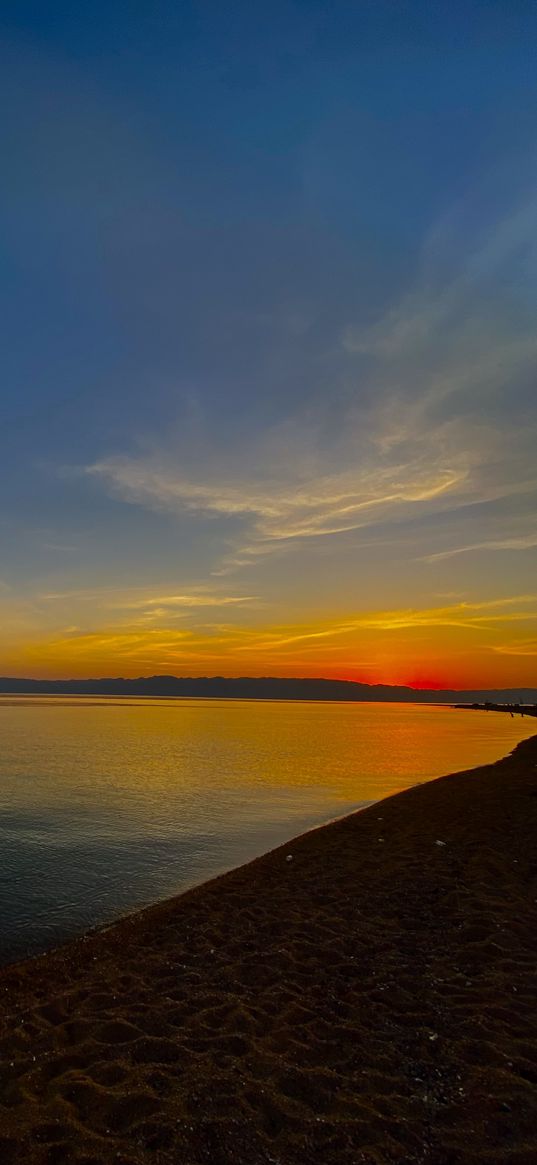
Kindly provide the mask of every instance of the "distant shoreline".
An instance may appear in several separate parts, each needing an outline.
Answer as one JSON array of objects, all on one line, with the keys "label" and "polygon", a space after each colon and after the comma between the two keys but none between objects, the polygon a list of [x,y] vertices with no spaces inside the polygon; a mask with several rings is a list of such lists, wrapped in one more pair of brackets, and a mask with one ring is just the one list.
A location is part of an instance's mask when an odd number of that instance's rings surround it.
[{"label": "distant shoreline", "polygon": [[495,703],[487,701],[483,703],[474,702],[470,703],[459,703],[453,705],[454,709],[467,710],[473,710],[491,712],[500,712],[507,713],[512,716],[518,715],[523,716],[537,717],[537,703],[528,704],[516,702],[517,703]]},{"label": "distant shoreline", "polygon": [[537,704],[537,688],[495,689],[431,689],[392,685],[370,685],[354,681],[319,678],[245,677],[241,678],[153,676],[133,679],[118,678],[99,678],[46,680],[29,678],[0,677],[0,695],[129,696],[162,698],[167,697],[272,700],[315,700],[357,702],[448,704],[462,703]]},{"label": "distant shoreline", "polygon": [[122,706],[138,706],[130,701],[172,701],[194,700],[202,704],[211,702],[281,704],[306,703],[319,704],[345,704],[391,706],[442,708],[454,710],[475,710],[537,717],[537,705],[525,705],[515,708],[508,704],[489,704],[472,702],[454,703],[448,700],[375,699],[371,698],[355,699],[341,697],[261,696],[205,695],[134,694],[63,692],[0,692],[0,703],[34,698],[52,703],[66,699],[90,702],[93,707],[105,707],[108,702],[121,702]]}]

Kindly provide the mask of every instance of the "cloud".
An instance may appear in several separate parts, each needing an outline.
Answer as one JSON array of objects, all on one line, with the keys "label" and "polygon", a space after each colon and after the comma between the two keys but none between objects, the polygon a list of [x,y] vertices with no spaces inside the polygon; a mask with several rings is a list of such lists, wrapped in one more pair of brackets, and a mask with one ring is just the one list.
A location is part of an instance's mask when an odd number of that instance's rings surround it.
[{"label": "cloud", "polygon": [[212,594],[183,594],[163,595],[155,597],[148,597],[134,601],[119,601],[107,604],[107,609],[120,609],[130,618],[132,612],[139,612],[138,617],[135,622],[143,624],[152,623],[160,623],[164,625],[178,618],[185,618],[190,614],[201,609],[214,608],[241,608],[248,607],[255,603],[260,605],[253,596],[232,596]]},{"label": "cloud", "polygon": [[527,640],[504,644],[491,646],[491,650],[502,655],[517,656],[537,656],[537,638],[535,639]]},{"label": "cloud", "polygon": [[434,628],[455,627],[485,631],[495,624],[534,621],[537,617],[537,611],[506,611],[501,608],[517,606],[523,607],[533,604],[537,609],[537,595],[522,595],[475,603],[463,602],[445,607],[426,609],[408,609],[372,612],[365,612],[339,623],[333,622],[324,627],[315,629],[305,628],[290,629],[286,632],[276,629],[266,638],[258,640],[256,648],[262,650],[276,647],[280,648],[310,640],[315,640],[350,634],[362,630],[389,632],[429,627]]},{"label": "cloud", "polygon": [[127,501],[158,509],[192,512],[211,516],[248,518],[259,541],[259,545],[245,547],[241,552],[242,557],[262,555],[266,550],[262,543],[337,534],[350,531],[371,523],[378,511],[427,502],[451,490],[463,480],[464,473],[442,466],[434,469],[427,464],[402,464],[375,470],[370,468],[337,474],[324,474],[306,484],[290,481],[282,485],[274,481],[261,484],[245,480],[196,483],[186,480],[167,468],[117,457],[94,465],[87,472],[105,480],[112,491]]},{"label": "cloud", "polygon": [[54,655],[68,647],[70,657],[74,658],[79,655],[100,656],[105,658],[122,657],[135,657],[142,651],[156,653],[178,648],[186,640],[190,638],[190,632],[173,631],[124,629],[110,630],[103,629],[96,632],[87,632],[70,635],[68,641],[63,638],[50,640],[43,647],[43,653]]},{"label": "cloud", "polygon": [[[241,427],[241,449],[233,447],[233,437],[208,439],[198,466],[177,438],[157,442],[150,452],[101,458],[84,468],[86,477],[100,482],[111,495],[142,508],[190,517],[208,540],[219,538],[211,572],[216,577],[262,564],[266,556],[280,554],[307,540],[355,534],[368,527],[411,522],[416,518],[511,500],[511,511],[516,514],[519,496],[537,488],[533,449],[537,432],[533,387],[537,361],[537,333],[534,326],[535,265],[531,260],[537,228],[537,200],[533,189],[528,198],[504,210],[503,216],[487,211],[483,191],[451,214],[426,237],[414,285],[374,323],[347,326],[339,331],[338,360],[326,358],[327,382],[323,400],[319,395],[271,429],[253,427],[246,443]],[[463,545],[455,529],[452,545],[418,556],[432,561],[478,550],[526,549],[535,543],[496,532],[493,514],[487,537],[471,535]],[[222,555],[221,534],[229,539],[229,552]],[[400,534],[400,552],[405,553],[404,533]]]},{"label": "cloud", "polygon": [[349,352],[377,359],[375,374],[391,380],[393,389],[404,389],[408,396],[418,396],[423,407],[440,397],[451,396],[468,386],[485,389],[487,396],[496,383],[506,384],[506,369],[514,371],[535,360],[537,340],[532,323],[537,227],[537,185],[535,181],[528,195],[505,207],[500,218],[496,207],[488,212],[483,188],[461,202],[459,208],[434,227],[424,239],[414,285],[373,324],[350,326],[343,332],[343,345]]},{"label": "cloud", "polygon": [[[16,657],[6,645],[4,660],[16,659],[16,672],[53,670],[53,674],[141,674],[169,672],[179,674],[266,674],[280,671],[284,674],[349,674],[349,668],[380,681],[386,677],[386,668],[396,668],[391,677],[404,681],[413,658],[427,658],[479,659],[485,676],[492,654],[533,658],[537,623],[537,593],[520,594],[478,601],[452,601],[436,607],[372,608],[315,618],[300,617],[286,621],[253,621],[249,606],[247,620],[201,622],[196,608],[179,608],[189,621],[174,627],[174,607],[149,606],[124,608],[109,606],[103,609],[110,615],[115,609],[117,619],[95,626],[64,623],[47,633],[38,619],[18,643]],[[225,607],[226,614],[244,608],[233,605]],[[217,610],[206,605],[203,611]],[[520,631],[518,642],[512,636]]]},{"label": "cloud", "polygon": [[177,607],[189,609],[195,609],[207,607],[217,607],[240,606],[251,604],[256,601],[255,596],[233,596],[214,594],[195,593],[185,594],[160,595],[156,597],[148,597],[134,601],[126,601],[115,604],[108,604],[118,606],[125,610],[136,610],[150,608],[173,608]]},{"label": "cloud", "polygon": [[149,594],[145,591],[143,596],[139,595],[140,588],[134,588],[134,596],[138,593],[138,597],[133,597],[133,589],[99,587],[91,589],[73,589],[65,591],[44,593],[40,596],[41,600],[49,602],[73,600],[95,604],[102,608],[111,609],[134,610],[158,607],[182,607],[189,609],[208,607],[220,607],[250,604],[256,601],[255,596],[240,596],[223,594],[209,588],[177,594]]},{"label": "cloud", "polygon": [[481,542],[461,547],[454,547],[448,550],[425,556],[423,560],[431,563],[471,552],[488,551],[522,551],[537,548],[537,534],[531,534],[526,536]]},{"label": "cloud", "polygon": [[537,333],[533,323],[536,280],[537,197],[535,184],[528,197],[504,211],[503,219],[486,210],[486,191],[469,199],[425,240],[414,286],[374,324],[349,326],[342,337],[345,350],[354,355],[367,381],[373,405],[371,419],[379,454],[396,457],[404,450],[419,449],[429,442],[445,456],[458,454],[459,464],[465,460],[476,497],[513,495],[536,485],[533,449],[537,430],[534,387],[537,364]]}]

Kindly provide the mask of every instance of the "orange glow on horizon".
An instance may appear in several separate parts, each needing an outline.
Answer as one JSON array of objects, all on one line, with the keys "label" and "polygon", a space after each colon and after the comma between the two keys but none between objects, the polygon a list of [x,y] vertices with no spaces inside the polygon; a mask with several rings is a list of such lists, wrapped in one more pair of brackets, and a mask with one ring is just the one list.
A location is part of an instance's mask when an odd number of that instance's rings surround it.
[{"label": "orange glow on horizon", "polygon": [[195,678],[219,675],[230,678],[249,677],[322,678],[376,685],[400,686],[423,690],[463,690],[472,688],[537,687],[536,669],[533,661],[512,659],[508,668],[493,659],[469,656],[441,674],[437,671],[428,674],[421,669],[409,669],[408,663],[411,647],[407,656],[396,667],[393,662],[383,665],[381,659],[365,668],[350,666],[346,663],[327,662],[324,658],[259,660],[252,656],[248,660],[229,657],[207,655],[204,660],[164,660],[148,655],[137,663],[114,655],[76,659],[67,653],[45,660],[40,650],[21,653],[21,657],[2,668],[2,674],[16,678],[57,679],[116,678],[121,677],[129,679],[155,675],[170,675]]},{"label": "orange glow on horizon", "polygon": [[114,622],[101,623],[104,611],[85,601],[83,613],[86,627],[79,622],[65,627],[67,599],[57,595],[61,624],[46,629],[29,625],[4,644],[0,671],[4,676],[46,678],[136,677],[160,674],[184,676],[270,676],[344,679],[371,684],[403,685],[419,689],[537,687],[537,600],[531,595],[403,609],[346,611],[333,615],[290,618],[287,623],[261,622],[255,605],[227,600],[226,611],[207,615],[209,600],[179,595],[132,601],[128,595],[107,607],[119,616]]}]

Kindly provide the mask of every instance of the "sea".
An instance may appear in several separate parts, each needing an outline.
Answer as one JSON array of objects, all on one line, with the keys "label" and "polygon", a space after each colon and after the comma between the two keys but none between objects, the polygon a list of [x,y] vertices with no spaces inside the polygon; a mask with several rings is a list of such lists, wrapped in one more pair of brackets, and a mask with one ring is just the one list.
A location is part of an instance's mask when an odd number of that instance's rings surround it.
[{"label": "sea", "polygon": [[0,696],[0,963],[9,963],[54,947],[74,936],[213,877],[291,839],[300,833],[423,781],[497,760],[537,730],[536,720],[448,707],[404,704],[72,697]]}]

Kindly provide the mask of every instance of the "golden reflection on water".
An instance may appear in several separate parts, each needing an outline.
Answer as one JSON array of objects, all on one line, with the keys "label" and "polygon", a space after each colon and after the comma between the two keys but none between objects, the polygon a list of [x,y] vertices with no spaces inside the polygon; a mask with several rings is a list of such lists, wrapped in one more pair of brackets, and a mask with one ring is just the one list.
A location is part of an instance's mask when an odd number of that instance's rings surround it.
[{"label": "golden reflection on water", "polygon": [[498,714],[409,705],[201,700],[98,700],[87,698],[4,697],[0,699],[0,849],[0,962],[40,949],[136,907],[174,893],[267,850],[310,827],[420,781],[498,759],[537,728],[535,721]]},{"label": "golden reflection on water", "polygon": [[0,771],[31,771],[40,778],[32,790],[37,797],[72,800],[79,787],[89,783],[94,792],[121,791],[126,796],[164,796],[178,789],[208,796],[214,789],[226,786],[263,789],[302,788],[309,801],[368,802],[432,777],[495,760],[537,729],[535,721],[493,713],[457,710],[446,707],[396,704],[206,700],[134,700],[78,698],[0,697],[0,723],[3,729],[4,753]]}]

